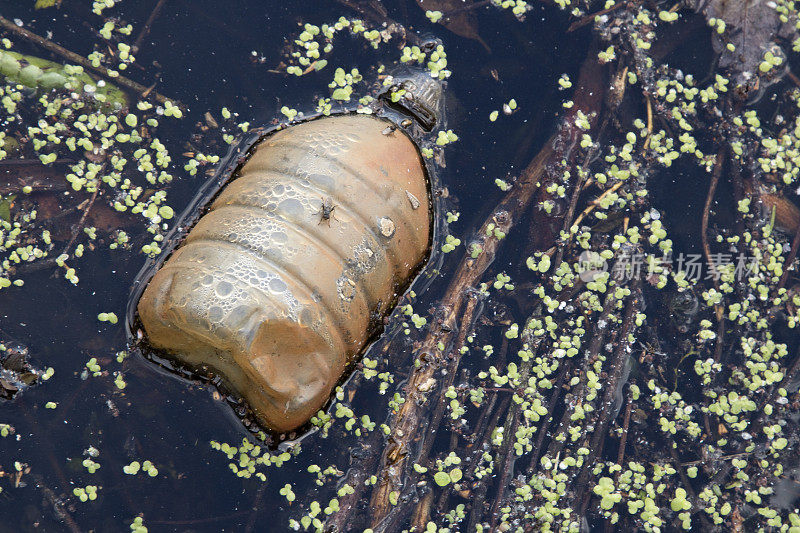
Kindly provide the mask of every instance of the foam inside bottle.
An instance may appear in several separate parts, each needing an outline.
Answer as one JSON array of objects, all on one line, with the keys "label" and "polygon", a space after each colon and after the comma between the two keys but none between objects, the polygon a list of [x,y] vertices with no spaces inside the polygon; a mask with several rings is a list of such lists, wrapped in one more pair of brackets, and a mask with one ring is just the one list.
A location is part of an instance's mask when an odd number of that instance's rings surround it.
[{"label": "foam inside bottle", "polygon": [[[244,398],[262,423],[275,431],[288,431],[303,424],[323,406],[348,364],[369,341],[370,321],[385,314],[427,256],[431,237],[428,187],[421,158],[413,142],[399,129],[386,134],[388,121],[365,115],[346,115],[309,121],[272,134],[261,141],[233,181],[218,196],[181,245],[153,277],[137,306],[149,343],[189,367],[218,374],[232,390]],[[325,203],[334,208],[328,221],[322,216]]]}]

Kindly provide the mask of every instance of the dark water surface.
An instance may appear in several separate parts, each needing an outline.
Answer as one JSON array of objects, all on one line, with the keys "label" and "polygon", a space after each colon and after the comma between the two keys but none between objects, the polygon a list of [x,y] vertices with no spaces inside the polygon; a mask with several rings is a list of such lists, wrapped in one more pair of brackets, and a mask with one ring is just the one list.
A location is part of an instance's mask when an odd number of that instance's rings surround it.
[{"label": "dark water surface", "polygon": [[[125,531],[138,514],[151,531],[268,531],[282,529],[319,490],[306,470],[310,464],[347,466],[347,451],[355,442],[323,440],[314,434],[304,441],[302,454],[280,468],[269,468],[267,483],[237,478],[229,469],[227,457],[209,446],[211,439],[236,445],[249,434],[225,402],[212,398],[212,388],[171,376],[134,353],[120,366],[114,355],[127,347],[122,320],[132,280],[146,258],[139,253],[108,251],[103,245],[76,262],[80,283],[73,287],[60,273],[42,272],[25,276],[26,286],[0,292],[0,324],[3,340],[28,345],[34,366],[55,368],[55,377],[0,406],[0,421],[15,426],[16,435],[0,440],[0,467],[9,472],[17,460],[31,468],[17,488],[7,477],[0,481],[0,531],[57,531],[69,529],[56,515],[46,492],[63,502],[80,531]],[[356,14],[334,2],[167,0],[127,75],[190,106],[185,118],[159,130],[172,155],[176,180],[169,187],[169,203],[180,213],[204,178],[183,172],[183,145],[206,110],[217,116],[224,105],[254,125],[269,123],[283,105],[311,111],[319,95],[326,96],[335,67],[359,67],[369,80],[369,65],[399,58],[395,43],[376,51],[348,36],[337,36],[327,69],[301,78],[268,72],[281,61],[286,40],[299,34],[298,22],[320,24]],[[448,231],[466,242],[502,194],[493,181],[519,172],[552,133],[563,96],[557,89],[557,77],[567,72],[573,79],[589,45],[587,31],[563,37],[567,19],[563,13],[537,4],[522,24],[498,10],[482,10],[479,32],[492,51],[430,23],[414,1],[386,2],[391,17],[411,30],[442,38],[453,74],[447,86],[448,124],[461,139],[446,151],[447,167],[440,173],[441,185],[449,191],[446,208],[461,211],[461,218]],[[33,11],[33,0],[0,0],[0,13],[84,56],[92,51],[102,19],[89,13],[91,2],[65,0],[61,8]],[[446,257],[440,277],[419,297],[414,309],[422,314],[441,297],[462,250]],[[157,1],[130,1],[106,11],[132,24],[136,37]],[[486,277],[519,267],[522,242],[511,240]],[[156,477],[124,475],[122,467],[134,460],[151,460],[160,471]],[[73,487],[102,486],[96,501],[81,503],[72,495]],[[491,124],[487,116],[514,97],[520,110]],[[90,445],[99,450],[100,470],[90,475],[81,464]],[[84,364],[94,356],[109,376],[81,379]],[[293,509],[277,490],[288,482],[299,497]],[[98,322],[97,314],[113,311],[122,319],[116,326]],[[114,386],[111,371],[123,369],[127,387],[121,392]],[[47,53],[14,40],[19,50],[46,57]],[[127,230],[135,242],[144,237],[143,224]],[[369,412],[370,405],[353,405],[357,413]],[[59,403],[55,410],[43,408],[50,400]],[[373,406],[378,424],[384,420]],[[253,52],[265,62],[254,61]]]}]

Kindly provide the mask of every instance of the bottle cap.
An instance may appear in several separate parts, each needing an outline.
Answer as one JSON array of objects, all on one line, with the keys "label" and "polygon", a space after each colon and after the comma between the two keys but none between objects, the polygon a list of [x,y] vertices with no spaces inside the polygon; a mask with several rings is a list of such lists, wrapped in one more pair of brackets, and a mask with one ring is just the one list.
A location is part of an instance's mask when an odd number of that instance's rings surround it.
[{"label": "bottle cap", "polygon": [[[441,116],[443,90],[442,83],[437,78],[433,78],[427,71],[407,67],[403,67],[392,76],[394,83],[382,95],[392,107],[412,116],[426,131],[430,131],[435,127]],[[405,91],[397,102],[393,102],[390,98],[391,94],[401,90]]]}]

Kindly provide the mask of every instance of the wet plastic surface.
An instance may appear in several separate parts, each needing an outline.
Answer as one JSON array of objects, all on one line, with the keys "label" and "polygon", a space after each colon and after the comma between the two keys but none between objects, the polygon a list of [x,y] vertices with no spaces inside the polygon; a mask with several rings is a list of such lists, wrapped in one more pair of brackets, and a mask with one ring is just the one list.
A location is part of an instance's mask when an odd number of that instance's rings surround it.
[{"label": "wet plastic surface", "polygon": [[152,278],[137,307],[150,344],[193,369],[219,374],[231,389],[243,397],[263,424],[276,431],[288,431],[305,423],[326,401],[351,360],[368,343],[374,322],[386,314],[427,256],[431,238],[430,198],[425,173],[417,148],[400,129],[389,128],[391,121],[355,114],[308,121],[269,135],[258,144],[238,175],[219,195],[182,244]]}]

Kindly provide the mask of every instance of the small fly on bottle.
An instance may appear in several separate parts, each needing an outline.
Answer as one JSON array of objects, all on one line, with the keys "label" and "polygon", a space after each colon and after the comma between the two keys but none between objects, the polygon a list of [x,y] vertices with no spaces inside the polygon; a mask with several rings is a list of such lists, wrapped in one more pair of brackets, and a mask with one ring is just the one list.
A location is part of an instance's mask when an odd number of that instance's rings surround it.
[{"label": "small fly on bottle", "polygon": [[322,201],[320,210],[314,213],[314,215],[319,215],[320,219],[318,225],[323,224],[321,223],[326,222],[329,228],[331,219],[337,220],[334,214],[334,211],[336,207],[330,197],[326,197],[328,198],[321,199]]}]

